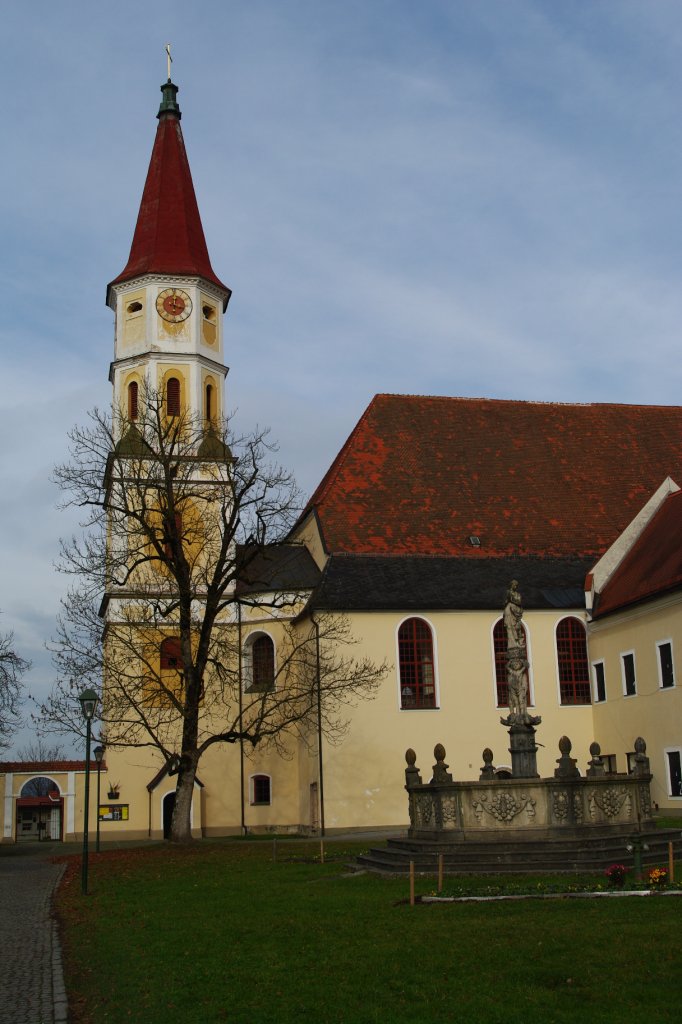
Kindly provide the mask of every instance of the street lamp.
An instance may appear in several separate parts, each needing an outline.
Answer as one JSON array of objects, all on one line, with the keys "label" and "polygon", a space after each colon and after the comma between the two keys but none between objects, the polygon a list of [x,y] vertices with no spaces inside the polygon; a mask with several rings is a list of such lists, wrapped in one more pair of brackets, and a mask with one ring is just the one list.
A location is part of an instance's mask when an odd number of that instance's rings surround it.
[{"label": "street lamp", "polygon": [[101,766],[104,754],[104,746],[99,745],[94,748],[94,754],[97,765],[97,813],[96,836],[96,852],[100,852],[100,786]]},{"label": "street lamp", "polygon": [[86,723],[86,744],[85,777],[84,829],[83,838],[82,877],[82,894],[87,896],[88,870],[88,834],[90,757],[91,733],[91,724],[98,699],[96,692],[91,689],[86,689],[79,695],[79,700]]}]

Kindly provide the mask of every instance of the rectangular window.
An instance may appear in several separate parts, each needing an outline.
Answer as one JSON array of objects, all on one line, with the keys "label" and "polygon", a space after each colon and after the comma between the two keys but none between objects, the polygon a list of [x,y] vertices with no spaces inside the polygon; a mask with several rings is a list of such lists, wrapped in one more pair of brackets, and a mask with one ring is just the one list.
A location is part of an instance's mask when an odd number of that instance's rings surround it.
[{"label": "rectangular window", "polygon": [[605,669],[604,662],[595,662],[592,666],[593,671],[594,689],[594,702],[604,702],[606,699],[605,676]]},{"label": "rectangular window", "polygon": [[665,751],[667,763],[669,791],[669,795],[673,797],[682,797],[682,748],[673,748]]},{"label": "rectangular window", "polygon": [[623,684],[623,691],[625,696],[636,695],[635,657],[634,652],[629,652],[621,655],[621,661]]},{"label": "rectangular window", "polygon": [[672,641],[663,641],[657,643],[658,655],[659,683],[661,688],[668,688],[675,686],[672,649]]},{"label": "rectangular window", "polygon": [[611,774],[615,774],[617,771],[617,764],[616,755],[610,754],[603,754],[601,755],[604,767],[606,773]]}]

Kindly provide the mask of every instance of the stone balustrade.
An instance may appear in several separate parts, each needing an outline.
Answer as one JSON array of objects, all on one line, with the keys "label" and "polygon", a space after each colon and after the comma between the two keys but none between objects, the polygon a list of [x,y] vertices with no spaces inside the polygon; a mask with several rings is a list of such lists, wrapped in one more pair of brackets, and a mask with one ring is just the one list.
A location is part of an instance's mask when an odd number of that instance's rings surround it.
[{"label": "stone balustrade", "polygon": [[431,782],[423,783],[416,762],[416,753],[411,749],[406,752],[406,787],[409,799],[410,837],[455,842],[471,839],[500,840],[525,838],[535,840],[574,835],[580,832],[617,831],[628,833],[652,826],[651,777],[645,742],[640,737],[636,740],[633,772],[627,775],[605,772],[598,743],[591,744],[586,777],[580,775],[575,758],[571,757],[571,741],[563,736],[559,744],[560,753],[554,778],[498,778],[492,764],[493,756],[488,747],[483,753],[484,764],[478,781],[454,781],[445,760],[446,753],[442,744],[436,744]]}]

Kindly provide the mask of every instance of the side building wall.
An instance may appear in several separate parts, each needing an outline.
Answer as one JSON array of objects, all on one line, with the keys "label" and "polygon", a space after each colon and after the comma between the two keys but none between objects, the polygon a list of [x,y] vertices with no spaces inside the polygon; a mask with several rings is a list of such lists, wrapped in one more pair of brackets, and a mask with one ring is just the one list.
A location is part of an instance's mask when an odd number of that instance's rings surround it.
[{"label": "side building wall", "polygon": [[[602,753],[616,755],[618,771],[628,771],[628,754],[634,750],[633,739],[640,734],[646,740],[653,778],[651,789],[652,800],[663,810],[682,812],[682,787],[679,775],[675,779],[675,768],[682,758],[682,596],[678,593],[608,615],[589,624],[589,649],[594,691],[597,698],[598,673],[603,673],[605,700],[594,700],[595,735],[602,747]],[[672,666],[672,683],[662,675],[661,645],[671,644]],[[628,655],[633,655],[635,693],[627,693],[624,659]]]}]

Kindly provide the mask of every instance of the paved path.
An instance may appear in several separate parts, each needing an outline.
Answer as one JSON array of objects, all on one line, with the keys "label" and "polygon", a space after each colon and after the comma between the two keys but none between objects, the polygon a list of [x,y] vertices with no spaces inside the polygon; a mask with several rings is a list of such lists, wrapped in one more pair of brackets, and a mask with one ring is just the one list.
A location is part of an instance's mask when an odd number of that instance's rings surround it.
[{"label": "paved path", "polygon": [[[65,868],[64,864],[52,864],[50,858],[67,853],[76,853],[78,848],[74,844],[20,843],[0,845],[0,1024],[67,1024],[68,1005],[63,980],[61,953],[56,924],[51,915],[53,892]],[[325,842],[359,841],[385,838],[385,832],[365,832],[330,836]],[[139,843],[126,842],[102,844],[104,849],[127,848],[138,845],[161,845],[144,841]],[[297,842],[293,837],[281,836],[282,841]]]},{"label": "paved path", "polygon": [[51,915],[52,893],[66,865],[51,863],[48,858],[64,851],[49,844],[22,844],[8,846],[0,848],[0,1024],[67,1024],[67,1004],[62,972],[61,954],[56,925]]}]

